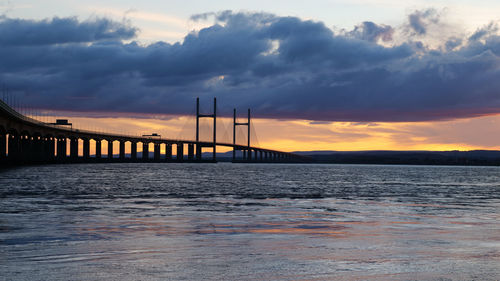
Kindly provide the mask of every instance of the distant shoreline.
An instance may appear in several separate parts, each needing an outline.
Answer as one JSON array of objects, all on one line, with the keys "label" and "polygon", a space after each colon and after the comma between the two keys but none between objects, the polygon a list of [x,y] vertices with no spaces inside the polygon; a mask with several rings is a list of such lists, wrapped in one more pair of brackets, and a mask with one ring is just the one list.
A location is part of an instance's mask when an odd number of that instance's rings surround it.
[{"label": "distant shoreline", "polygon": [[450,165],[454,166],[458,165],[473,166],[500,166],[500,151],[492,150],[473,150],[471,151],[351,151],[353,152],[329,151],[294,152],[301,155],[306,155],[313,158],[315,163],[350,164],[382,164],[405,165]]},{"label": "distant shoreline", "polygon": [[[500,166],[500,151],[494,150],[451,151],[391,151],[382,150],[378,151],[296,151],[291,153],[306,156],[313,158],[312,164],[362,164],[385,165],[435,165],[458,166]],[[219,162],[231,162],[231,152],[226,153],[219,153],[217,157]]]}]

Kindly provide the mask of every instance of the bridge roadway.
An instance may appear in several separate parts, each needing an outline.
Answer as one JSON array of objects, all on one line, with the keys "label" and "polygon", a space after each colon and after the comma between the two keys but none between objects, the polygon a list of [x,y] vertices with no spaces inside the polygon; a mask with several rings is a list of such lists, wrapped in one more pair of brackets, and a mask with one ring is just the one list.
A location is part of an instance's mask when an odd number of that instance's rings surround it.
[{"label": "bridge roadway", "polygon": [[[5,165],[51,163],[117,162],[216,162],[215,153],[211,159],[202,158],[202,147],[214,147],[213,142],[147,137],[113,134],[69,128],[42,122],[23,115],[16,111],[0,100],[0,163]],[[217,146],[223,146],[243,151],[243,158],[233,158],[233,162],[307,162],[307,158],[300,155],[262,148],[224,143],[216,143]],[[115,141],[119,141],[119,154],[117,158],[113,157],[113,145]],[[108,150],[106,158],[102,154],[102,140],[108,141]],[[91,139],[95,145],[95,153],[92,157],[90,153]],[[125,154],[126,142],[130,142],[130,155]],[[138,158],[137,147],[142,142],[142,155]],[[150,157],[149,148],[150,143],[154,144],[153,157]],[[83,155],[79,155],[79,144],[83,143]],[[172,150],[175,145],[176,151],[176,156],[174,159]],[[187,146],[187,156],[183,151]],[[67,154],[68,142],[70,152]],[[163,154],[161,148],[162,144],[164,147]]]}]

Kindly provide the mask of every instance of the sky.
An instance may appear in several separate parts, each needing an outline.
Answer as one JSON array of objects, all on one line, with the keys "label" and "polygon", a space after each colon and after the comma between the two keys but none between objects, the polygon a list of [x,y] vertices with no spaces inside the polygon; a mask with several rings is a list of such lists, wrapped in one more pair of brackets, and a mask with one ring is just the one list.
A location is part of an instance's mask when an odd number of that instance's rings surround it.
[{"label": "sky", "polygon": [[[252,108],[253,123],[260,146],[288,151],[307,150],[448,150],[499,149],[500,128],[496,125],[500,120],[500,49],[499,22],[500,2],[460,0],[451,1],[339,0],[295,1],[156,1],[39,1],[0,1],[0,81],[10,96],[32,112],[43,112],[44,118],[68,117],[80,127],[137,134],[154,130],[166,136],[194,134],[192,119],[195,98],[199,96],[205,107],[217,96],[221,118],[231,116],[233,107],[241,112]],[[230,124],[229,118],[222,121]]]}]

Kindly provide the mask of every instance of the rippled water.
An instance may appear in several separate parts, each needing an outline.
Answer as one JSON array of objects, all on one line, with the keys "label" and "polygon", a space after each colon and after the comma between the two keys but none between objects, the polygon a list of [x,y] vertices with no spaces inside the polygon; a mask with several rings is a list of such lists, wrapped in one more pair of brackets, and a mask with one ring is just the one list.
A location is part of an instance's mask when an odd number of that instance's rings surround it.
[{"label": "rippled water", "polygon": [[255,280],[500,280],[500,168],[494,167],[371,166],[353,165],[289,165],[221,164],[134,164],[60,165],[16,168],[0,172],[0,280],[15,280]]}]

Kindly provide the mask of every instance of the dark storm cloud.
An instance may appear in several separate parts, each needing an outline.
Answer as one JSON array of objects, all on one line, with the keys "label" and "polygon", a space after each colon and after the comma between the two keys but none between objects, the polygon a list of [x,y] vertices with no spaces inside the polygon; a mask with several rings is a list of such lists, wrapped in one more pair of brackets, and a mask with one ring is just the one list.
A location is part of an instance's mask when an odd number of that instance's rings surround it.
[{"label": "dark storm cloud", "polygon": [[50,20],[34,21],[35,20],[15,19],[8,18],[4,17],[0,17],[0,45],[13,45],[17,46],[22,45],[42,45],[72,43],[91,42],[102,40],[118,39],[117,40],[133,38],[136,35],[137,29],[124,24],[115,22],[108,19],[102,18],[80,22],[75,18],[54,18]]},{"label": "dark storm cloud", "polygon": [[[468,117],[500,112],[500,98],[497,91],[500,87],[499,70],[500,38],[491,30],[480,36],[481,40],[449,38],[443,48],[429,51],[422,42],[409,39],[404,43],[382,46],[379,42],[392,42],[395,28],[366,21],[349,32],[336,33],[322,23],[262,13],[236,13],[226,11],[193,16],[193,20],[214,20],[213,25],[187,35],[182,42],[171,44],[160,42],[145,46],[134,42],[128,43],[122,41],[136,35],[136,29],[126,24],[102,19],[81,22],[73,18],[33,21],[3,18],[0,25],[0,80],[9,86],[12,93],[23,97],[25,104],[48,109],[113,112],[186,114],[192,111],[194,98],[200,96],[206,102],[215,95],[230,115],[232,107],[253,108],[255,116],[277,118],[302,118],[319,121],[417,121]],[[431,12],[419,12],[421,32],[429,20],[436,21]],[[67,20],[70,24],[64,29],[53,23]],[[15,35],[3,25],[19,31]],[[37,36],[31,35],[33,30],[40,30]],[[41,34],[53,34],[46,37]]]}]

